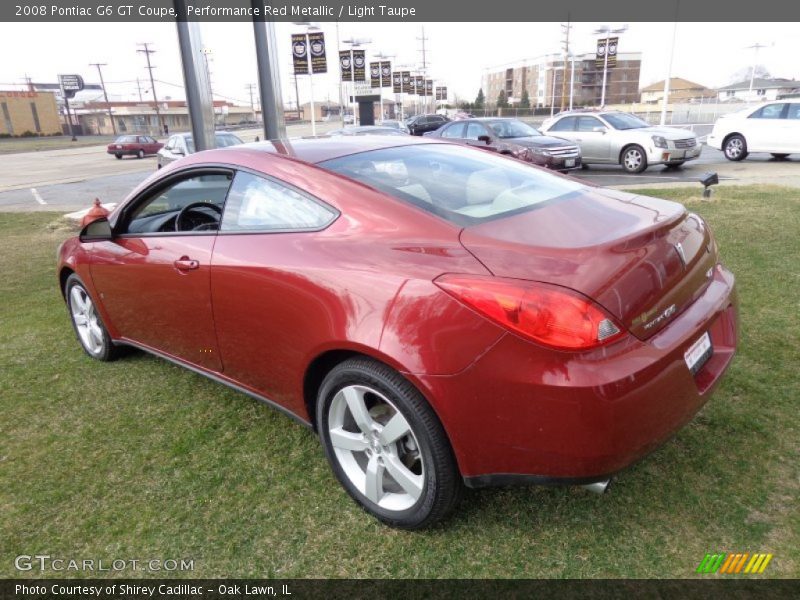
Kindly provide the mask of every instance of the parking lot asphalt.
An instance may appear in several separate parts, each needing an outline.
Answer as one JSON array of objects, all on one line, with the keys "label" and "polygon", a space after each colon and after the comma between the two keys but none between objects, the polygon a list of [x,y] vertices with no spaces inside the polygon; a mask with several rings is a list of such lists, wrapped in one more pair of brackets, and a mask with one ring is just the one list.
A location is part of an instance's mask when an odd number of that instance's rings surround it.
[{"label": "parking lot asphalt", "polygon": [[[90,147],[4,155],[0,160],[0,211],[45,211],[52,210],[69,212],[89,207],[96,197],[105,203],[117,203],[124,199],[133,188],[156,170],[155,157],[117,159],[105,153],[105,146]],[[718,173],[721,184],[770,184],[800,187],[800,156],[795,155],[786,160],[777,160],[768,155],[754,155],[741,162],[728,162],[720,151],[704,146],[701,156],[678,169],[669,169],[656,165],[637,175],[626,174],[617,165],[593,165],[586,169],[571,172],[572,177],[599,185],[622,188],[650,186],[699,185],[697,181],[705,173],[713,171]],[[290,135],[294,137],[311,134],[310,125],[295,125],[288,128]],[[254,129],[235,132],[246,141],[253,141],[261,130]],[[318,124],[318,133],[323,133],[339,126],[339,122]]]}]

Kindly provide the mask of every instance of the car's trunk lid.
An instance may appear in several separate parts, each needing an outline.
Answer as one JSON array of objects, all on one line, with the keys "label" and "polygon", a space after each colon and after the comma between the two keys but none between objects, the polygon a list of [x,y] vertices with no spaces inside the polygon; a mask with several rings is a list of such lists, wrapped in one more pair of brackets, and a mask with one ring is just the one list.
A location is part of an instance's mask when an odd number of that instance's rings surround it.
[{"label": "car's trunk lid", "polygon": [[562,199],[509,216],[466,227],[461,234],[462,244],[496,276],[542,281],[564,286],[580,292],[596,301],[640,339],[646,339],[664,327],[705,289],[716,260],[710,234],[702,220],[677,203],[610,190],[585,188]]}]

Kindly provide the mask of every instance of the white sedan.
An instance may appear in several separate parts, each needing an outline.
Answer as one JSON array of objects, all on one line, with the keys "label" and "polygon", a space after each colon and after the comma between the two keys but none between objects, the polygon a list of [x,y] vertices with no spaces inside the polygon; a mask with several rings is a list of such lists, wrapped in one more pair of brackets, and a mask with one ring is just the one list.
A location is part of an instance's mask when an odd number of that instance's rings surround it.
[{"label": "white sedan", "polygon": [[711,147],[722,150],[726,158],[732,161],[741,161],[751,153],[757,152],[770,153],[774,158],[782,159],[793,153],[800,153],[800,99],[787,99],[762,104],[720,117],[715,124],[713,130],[707,139],[707,144]]}]

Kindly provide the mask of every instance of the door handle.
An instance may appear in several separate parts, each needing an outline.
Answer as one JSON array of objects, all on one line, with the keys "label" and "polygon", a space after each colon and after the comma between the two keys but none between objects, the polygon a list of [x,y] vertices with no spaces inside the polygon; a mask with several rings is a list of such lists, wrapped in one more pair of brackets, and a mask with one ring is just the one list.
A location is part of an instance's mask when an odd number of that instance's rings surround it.
[{"label": "door handle", "polygon": [[191,259],[188,256],[184,256],[179,259],[174,261],[174,265],[177,270],[183,271],[194,270],[199,268],[199,261]]}]

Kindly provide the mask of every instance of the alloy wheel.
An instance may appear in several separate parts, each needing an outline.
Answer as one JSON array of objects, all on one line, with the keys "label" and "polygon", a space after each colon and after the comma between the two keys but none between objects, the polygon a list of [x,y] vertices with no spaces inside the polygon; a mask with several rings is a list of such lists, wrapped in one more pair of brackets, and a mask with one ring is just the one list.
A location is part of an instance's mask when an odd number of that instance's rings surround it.
[{"label": "alloy wheel", "polygon": [[77,332],[81,342],[88,352],[94,355],[100,354],[104,348],[105,342],[101,325],[93,303],[85,289],[80,285],[75,284],[70,291],[70,312]]},{"label": "alloy wheel", "polygon": [[425,479],[425,466],[417,439],[407,419],[387,397],[371,387],[364,385],[348,385],[339,390],[331,401],[328,417],[328,432],[335,457],[349,481],[370,502],[385,510],[392,511],[404,511],[414,506],[423,494]]},{"label": "alloy wheel", "polygon": [[644,158],[641,152],[638,148],[631,148],[625,152],[623,159],[625,169],[630,172],[637,172],[641,169],[644,159]]},{"label": "alloy wheel", "polygon": [[738,137],[734,137],[728,141],[725,151],[726,155],[730,158],[735,160],[740,157],[744,149],[744,145],[742,139]]}]

